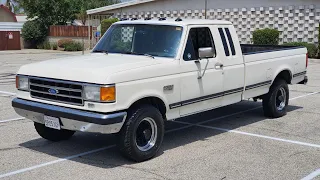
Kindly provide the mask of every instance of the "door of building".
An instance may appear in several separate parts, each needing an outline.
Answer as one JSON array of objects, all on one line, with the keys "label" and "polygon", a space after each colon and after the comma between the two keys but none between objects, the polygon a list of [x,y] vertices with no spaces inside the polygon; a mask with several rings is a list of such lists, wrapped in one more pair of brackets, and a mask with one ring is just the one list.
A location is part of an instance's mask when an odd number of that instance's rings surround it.
[{"label": "door of building", "polygon": [[19,50],[21,49],[20,40],[20,32],[18,31],[0,31],[0,50]]}]

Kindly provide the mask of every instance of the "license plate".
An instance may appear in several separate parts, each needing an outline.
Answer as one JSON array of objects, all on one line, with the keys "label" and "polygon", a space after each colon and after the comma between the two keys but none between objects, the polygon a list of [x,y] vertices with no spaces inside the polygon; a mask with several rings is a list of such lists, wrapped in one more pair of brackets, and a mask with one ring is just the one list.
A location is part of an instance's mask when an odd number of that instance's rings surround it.
[{"label": "license plate", "polygon": [[61,129],[60,124],[59,118],[57,118],[49,116],[44,116],[44,123],[46,127],[59,130]]}]

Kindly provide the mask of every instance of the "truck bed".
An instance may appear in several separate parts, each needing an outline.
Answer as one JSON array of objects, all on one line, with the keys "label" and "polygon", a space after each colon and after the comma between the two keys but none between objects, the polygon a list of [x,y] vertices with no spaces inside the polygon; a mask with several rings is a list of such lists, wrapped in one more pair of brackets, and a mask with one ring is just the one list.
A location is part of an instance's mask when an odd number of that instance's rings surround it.
[{"label": "truck bed", "polygon": [[[306,68],[306,48],[302,47],[292,46],[280,46],[262,45],[258,45],[242,44],[241,48],[243,52],[243,57],[245,64],[245,72],[246,74],[245,79],[246,85],[256,84],[257,83],[262,82],[271,84],[275,77],[279,74],[281,70],[285,69],[289,70],[292,75],[298,74],[304,72]],[[257,90],[247,90],[244,94],[244,99],[254,97],[267,93],[269,90],[269,86],[265,86],[265,88],[261,88]],[[299,78],[295,78],[292,82],[294,84],[299,82],[303,80],[303,75]]]},{"label": "truck bed", "polygon": [[289,50],[294,49],[303,48],[305,47],[294,46],[290,46],[272,45],[262,45],[244,44],[239,45],[241,46],[242,51],[243,55],[257,54],[262,53],[270,52],[275,51]]}]

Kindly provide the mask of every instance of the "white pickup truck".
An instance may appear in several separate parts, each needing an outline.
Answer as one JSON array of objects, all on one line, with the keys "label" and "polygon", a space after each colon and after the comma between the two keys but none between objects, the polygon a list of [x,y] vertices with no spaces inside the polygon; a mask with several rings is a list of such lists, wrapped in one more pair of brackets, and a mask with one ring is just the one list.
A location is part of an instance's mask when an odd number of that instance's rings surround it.
[{"label": "white pickup truck", "polygon": [[204,20],[168,19],[162,18],[141,20],[133,19],[120,21],[112,25],[89,55],[50,60],[22,66],[16,75],[17,97],[12,101],[12,105],[18,114],[32,120],[39,135],[51,141],[65,140],[71,137],[75,131],[113,134],[118,133],[118,149],[127,157],[138,162],[150,159],[156,155],[163,141],[165,121],[171,120],[210,110],[252,98],[263,100],[263,108],[266,116],[273,118],[285,116],[289,98],[288,84],[307,83],[306,73],[308,62],[307,49],[303,47],[273,46],[240,45],[235,29],[231,22],[214,20]]}]

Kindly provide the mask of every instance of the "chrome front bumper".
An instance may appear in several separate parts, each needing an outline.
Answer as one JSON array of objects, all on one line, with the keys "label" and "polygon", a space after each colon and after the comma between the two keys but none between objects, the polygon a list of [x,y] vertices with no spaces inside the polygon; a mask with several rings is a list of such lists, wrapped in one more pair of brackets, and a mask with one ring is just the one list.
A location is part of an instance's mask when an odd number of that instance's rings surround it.
[{"label": "chrome front bumper", "polygon": [[75,131],[88,132],[93,132],[98,133],[109,134],[116,133],[120,131],[125,121],[127,114],[126,112],[119,112],[111,114],[105,114],[74,109],[57,106],[31,101],[16,98],[12,100],[12,105],[17,113],[21,116],[31,120],[35,122],[44,124],[44,115],[56,117],[60,119],[61,128]]}]

